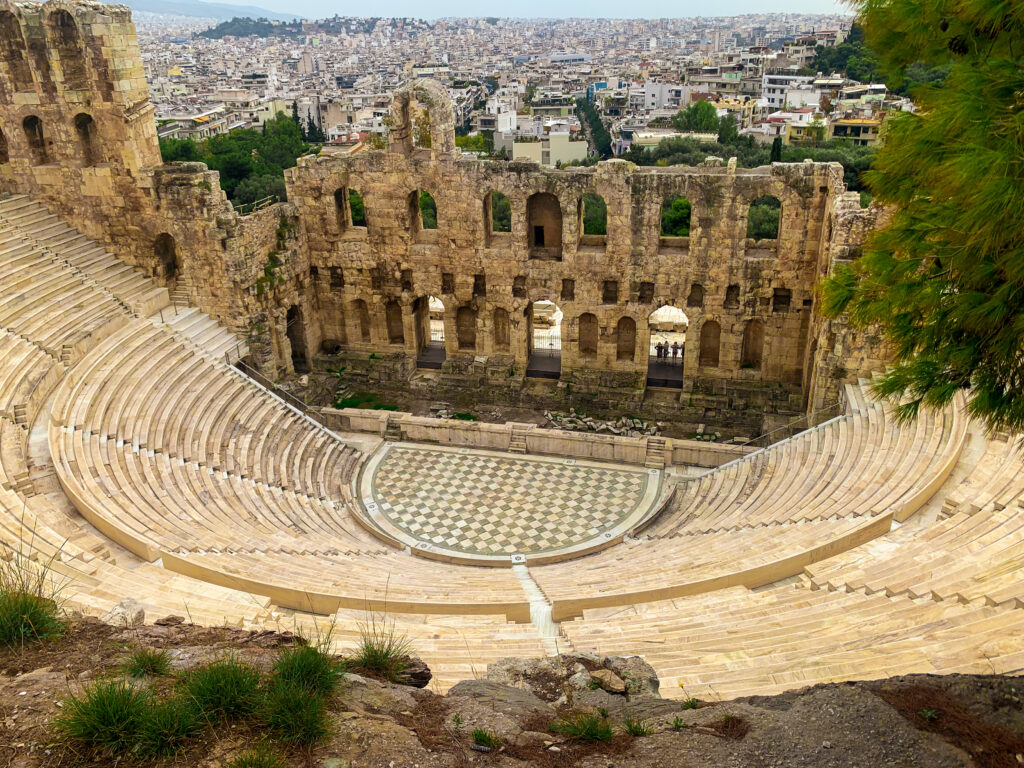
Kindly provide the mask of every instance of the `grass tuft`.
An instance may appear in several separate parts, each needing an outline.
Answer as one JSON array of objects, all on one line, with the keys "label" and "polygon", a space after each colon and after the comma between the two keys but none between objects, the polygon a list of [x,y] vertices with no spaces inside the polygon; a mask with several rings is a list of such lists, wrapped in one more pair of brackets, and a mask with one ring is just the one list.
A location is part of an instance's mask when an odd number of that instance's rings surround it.
[{"label": "grass tuft", "polygon": [[167,699],[150,703],[144,710],[138,727],[137,750],[140,755],[153,758],[171,757],[181,752],[186,748],[188,740],[198,733],[202,726],[201,718],[193,702],[181,696],[173,696]]},{"label": "grass tuft", "polygon": [[298,686],[316,694],[329,695],[335,691],[347,667],[343,660],[331,656],[325,651],[326,646],[298,645],[284,650],[279,654],[272,671],[274,680]]},{"label": "grass tuft", "polygon": [[473,729],[471,737],[474,744],[492,749],[495,749],[501,746],[502,740],[491,732],[483,729]]},{"label": "grass tuft", "polygon": [[42,563],[38,563],[22,552],[21,542],[9,559],[0,560],[0,644],[10,648],[19,648],[30,642],[52,639],[61,636],[66,625],[62,619],[58,598],[61,586],[54,581],[50,566],[52,559]]},{"label": "grass tuft", "polygon": [[633,737],[640,737],[649,735],[652,731],[651,726],[644,720],[628,716],[624,720],[624,728],[626,733]]},{"label": "grass tuft", "polygon": [[235,758],[227,764],[227,768],[285,768],[285,760],[264,744],[260,744],[256,747],[247,751]]},{"label": "grass tuft", "polygon": [[360,639],[352,659],[355,665],[382,675],[392,683],[402,683],[412,647],[411,642],[405,634],[397,634],[394,624],[374,617],[369,625],[360,626]]},{"label": "grass tuft", "polygon": [[259,702],[260,678],[258,671],[251,665],[231,656],[194,669],[184,677],[183,682],[186,695],[192,700],[200,713],[210,720],[229,720],[246,718],[254,712]]},{"label": "grass tuft", "polygon": [[64,714],[56,720],[55,725],[58,732],[68,739],[88,748],[113,756],[123,754],[134,748],[149,702],[149,692],[135,688],[129,681],[119,680],[98,683],[84,690],[81,696],[73,696],[63,702]]},{"label": "grass tuft", "polygon": [[121,670],[126,674],[132,677],[138,678],[150,676],[165,676],[171,674],[170,657],[164,649],[140,648],[132,653],[121,666]]},{"label": "grass tuft", "polygon": [[611,726],[606,719],[594,714],[577,713],[550,725],[550,730],[555,733],[559,733],[581,741],[606,741],[611,739],[613,734]]},{"label": "grass tuft", "polygon": [[328,734],[326,705],[323,696],[295,683],[279,679],[269,681],[265,688],[264,695],[259,714],[268,727],[282,742],[303,746],[310,746],[324,739]]}]

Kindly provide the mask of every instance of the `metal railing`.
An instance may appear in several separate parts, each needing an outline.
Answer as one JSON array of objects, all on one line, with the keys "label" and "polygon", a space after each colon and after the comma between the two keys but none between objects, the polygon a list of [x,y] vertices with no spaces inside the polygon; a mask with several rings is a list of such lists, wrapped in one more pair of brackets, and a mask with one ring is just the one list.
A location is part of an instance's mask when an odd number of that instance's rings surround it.
[{"label": "metal railing", "polygon": [[271,195],[264,198],[248,203],[234,206],[235,212],[241,215],[248,215],[256,211],[277,203],[281,199],[276,195]]},{"label": "metal railing", "polygon": [[234,365],[237,369],[258,383],[264,388],[272,392],[293,408],[314,419],[319,423],[323,424],[322,417],[318,409],[312,408],[299,398],[280,387],[264,375],[241,360],[238,360]]},{"label": "metal railing", "polygon": [[783,425],[737,445],[744,446],[751,446],[766,447],[777,441],[779,433],[788,432],[781,439],[791,437],[796,434],[796,430],[802,431],[819,426],[841,415],[847,404],[842,400],[799,417]]}]

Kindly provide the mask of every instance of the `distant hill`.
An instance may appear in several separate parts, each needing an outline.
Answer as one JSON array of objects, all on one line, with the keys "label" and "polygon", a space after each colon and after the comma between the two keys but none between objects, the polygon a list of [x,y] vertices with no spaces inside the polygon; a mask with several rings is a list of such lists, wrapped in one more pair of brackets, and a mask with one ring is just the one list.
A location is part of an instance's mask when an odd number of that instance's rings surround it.
[{"label": "distant hill", "polygon": [[123,4],[134,10],[153,13],[228,20],[241,16],[274,20],[287,21],[300,17],[294,14],[290,15],[276,13],[259,7],[238,5],[197,0],[122,0]]},{"label": "distant hill", "polygon": [[[226,36],[243,37],[251,36],[264,37],[294,37],[313,34],[349,35],[363,33],[370,33],[382,20],[377,17],[360,18],[336,16],[311,22],[274,21],[267,18],[245,18],[236,16],[198,34],[199,36],[218,40]],[[429,27],[427,22],[417,19],[402,18],[404,19],[387,19],[382,22],[395,28],[400,22],[407,34],[414,35],[421,30]]]}]

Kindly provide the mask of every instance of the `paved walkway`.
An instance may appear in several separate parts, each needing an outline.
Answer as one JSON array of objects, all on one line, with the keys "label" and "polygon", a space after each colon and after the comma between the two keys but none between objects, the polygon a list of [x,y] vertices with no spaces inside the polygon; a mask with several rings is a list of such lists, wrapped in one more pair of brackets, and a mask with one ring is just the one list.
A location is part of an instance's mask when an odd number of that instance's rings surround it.
[{"label": "paved walkway", "polygon": [[364,501],[370,493],[380,515],[411,538],[451,552],[492,556],[539,553],[569,548],[600,537],[631,518],[639,517],[657,501],[660,475],[649,470],[570,459],[515,455],[488,451],[391,443],[368,465],[363,481]]}]

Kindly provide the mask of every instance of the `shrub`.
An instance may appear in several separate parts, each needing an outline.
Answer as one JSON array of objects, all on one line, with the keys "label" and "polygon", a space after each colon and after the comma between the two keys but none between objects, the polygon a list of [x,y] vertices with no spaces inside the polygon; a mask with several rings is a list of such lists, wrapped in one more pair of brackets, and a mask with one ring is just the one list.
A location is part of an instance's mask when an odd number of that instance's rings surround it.
[{"label": "shrub", "polygon": [[285,768],[285,763],[284,759],[271,750],[266,745],[262,744],[254,748],[245,752],[234,759],[227,764],[227,768]]},{"label": "shrub", "polygon": [[261,718],[281,741],[291,744],[310,746],[322,740],[327,734],[327,713],[323,696],[295,683],[280,679],[270,680],[266,688],[260,710]]},{"label": "shrub", "polygon": [[698,709],[700,706],[700,701],[696,698],[691,697],[686,699],[681,702],[682,709],[687,710]]},{"label": "shrub", "polygon": [[10,648],[23,646],[27,642],[51,639],[60,636],[66,626],[60,617],[60,610],[57,600],[60,587],[52,581],[49,563],[36,564],[18,550],[10,560],[0,562],[0,643]]},{"label": "shrub", "polygon": [[148,676],[162,676],[170,674],[170,658],[166,651],[158,649],[144,648],[139,648],[130,655],[121,666],[122,671],[129,676],[137,678]]},{"label": "shrub", "polygon": [[687,723],[677,716],[673,718],[670,724],[674,730],[681,730],[688,727]]},{"label": "shrub", "polygon": [[456,420],[471,421],[479,421],[479,418],[471,412],[456,412],[452,414],[452,418]]},{"label": "shrub", "polygon": [[627,734],[634,737],[646,736],[650,734],[652,729],[645,720],[627,716],[624,720],[624,727]]},{"label": "shrub", "polygon": [[313,693],[326,695],[335,691],[346,667],[344,662],[327,654],[324,646],[301,645],[286,649],[280,653],[273,667],[273,675],[276,680],[299,686]]},{"label": "shrub", "polygon": [[612,738],[612,729],[607,720],[597,715],[582,713],[578,713],[570,717],[561,720],[549,726],[552,732],[559,733],[581,741],[606,741]]},{"label": "shrub", "polygon": [[244,718],[252,714],[258,704],[260,679],[257,670],[245,662],[229,657],[198,668],[186,675],[183,682],[187,696],[191,698],[200,713],[209,719],[223,720]]},{"label": "shrub", "polygon": [[391,682],[400,682],[408,665],[408,659],[411,649],[411,642],[404,634],[400,635],[396,634],[394,625],[374,618],[369,625],[360,626],[360,639],[353,660],[356,665],[382,675]]},{"label": "shrub", "polygon": [[939,712],[934,709],[923,709],[917,712],[919,717],[929,722],[933,722],[939,718]]},{"label": "shrub", "polygon": [[473,729],[471,736],[473,743],[477,745],[494,749],[498,747],[502,744],[502,740],[487,730],[481,729]]},{"label": "shrub", "polygon": [[137,689],[128,681],[119,680],[98,683],[86,689],[81,697],[73,696],[63,702],[64,714],[55,721],[57,731],[69,739],[83,746],[111,755],[124,754],[134,747],[149,703],[149,695],[147,691]]},{"label": "shrub", "polygon": [[201,725],[200,716],[192,702],[180,696],[174,696],[167,699],[149,704],[144,710],[139,723],[137,749],[140,755],[151,757],[171,757],[184,749],[188,740],[199,731]]}]

